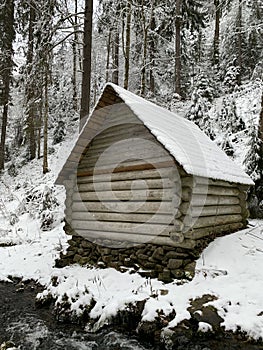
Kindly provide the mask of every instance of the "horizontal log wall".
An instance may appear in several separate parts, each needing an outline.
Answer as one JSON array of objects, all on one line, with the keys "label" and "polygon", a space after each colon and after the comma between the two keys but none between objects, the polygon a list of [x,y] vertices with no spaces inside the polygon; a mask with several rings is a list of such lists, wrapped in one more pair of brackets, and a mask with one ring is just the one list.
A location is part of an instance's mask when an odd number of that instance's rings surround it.
[{"label": "horizontal log wall", "polygon": [[[73,229],[86,235],[91,234],[90,239],[104,239],[121,240],[136,244],[151,240],[160,244],[169,244],[174,247],[179,245],[170,239],[170,233],[176,223],[178,207],[181,202],[181,190],[180,177],[172,157],[157,141],[142,123],[133,115],[128,107],[122,104],[119,108],[115,108],[104,124],[104,129],[97,134],[83,154],[78,169],[78,184],[73,189],[72,197],[73,201],[70,221]],[[193,243],[186,239],[181,246],[189,248],[193,247]],[[101,156],[104,151],[106,156],[103,160]],[[120,142],[123,147],[118,147]],[[114,151],[109,153],[109,148]]]},{"label": "horizontal log wall", "polygon": [[246,226],[246,220],[248,216],[248,212],[246,206],[246,186],[241,186],[224,181],[219,181],[198,177],[191,177],[181,170],[180,170],[182,182],[182,202],[179,208],[181,216],[177,218],[182,224],[176,227],[175,232],[171,233],[171,238],[176,241],[178,240],[182,241],[183,237],[198,240],[207,236],[233,232]]}]

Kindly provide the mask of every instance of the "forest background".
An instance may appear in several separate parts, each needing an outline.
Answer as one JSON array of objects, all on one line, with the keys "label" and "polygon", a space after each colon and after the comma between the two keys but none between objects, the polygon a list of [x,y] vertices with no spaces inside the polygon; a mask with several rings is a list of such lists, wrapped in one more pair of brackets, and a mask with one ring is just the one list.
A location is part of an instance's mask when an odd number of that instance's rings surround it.
[{"label": "forest background", "polygon": [[63,141],[67,134],[72,134],[78,129],[79,117],[83,112],[83,73],[86,69],[83,57],[83,41],[91,46],[89,108],[94,106],[106,82],[110,81],[146,98],[194,122],[235,161],[239,163],[253,179],[256,185],[249,194],[251,216],[263,218],[263,106],[262,87],[263,83],[262,24],[263,2],[259,0],[99,0],[93,4],[93,29],[90,33],[84,30],[84,19],[92,9],[90,0],[71,0],[0,0],[0,122],[1,130],[0,153],[0,171],[6,171],[12,176],[18,176],[22,166],[36,158],[43,159],[42,170],[45,175],[49,170],[49,157],[54,151],[54,145]]}]

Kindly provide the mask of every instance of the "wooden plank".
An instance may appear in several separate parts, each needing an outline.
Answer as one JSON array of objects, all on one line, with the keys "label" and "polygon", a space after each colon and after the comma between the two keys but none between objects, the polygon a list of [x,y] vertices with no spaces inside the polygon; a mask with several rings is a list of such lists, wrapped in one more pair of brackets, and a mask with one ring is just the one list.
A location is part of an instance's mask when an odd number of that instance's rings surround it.
[{"label": "wooden plank", "polygon": [[[83,157],[79,165],[79,169],[85,169],[94,166],[97,168],[106,167],[104,166],[123,164],[134,162],[146,163],[147,162],[152,162],[157,158],[159,162],[162,159],[168,161],[174,160],[167,154],[166,154],[161,150],[156,149],[155,152],[146,148],[138,150],[133,153],[132,151],[123,152],[122,154],[116,155],[116,151],[115,147],[111,150],[107,149],[106,153],[95,156],[89,157]],[[123,145],[124,150],[126,145]]]},{"label": "wooden plank", "polygon": [[[223,225],[227,224],[234,223],[242,222],[242,216],[238,214],[232,214],[228,215],[222,215],[210,217],[199,217],[194,223],[193,229],[203,228],[208,227]],[[188,223],[185,219],[184,222],[186,226],[191,225],[191,220],[190,218]]]},{"label": "wooden plank", "polygon": [[186,203],[179,208],[184,215],[189,214],[193,217],[202,216],[212,216],[228,214],[240,214],[241,212],[241,206],[239,205],[212,206],[197,207],[193,207],[189,208],[189,205]]},{"label": "wooden plank", "polygon": [[170,232],[173,230],[173,227],[166,224],[160,225],[162,224],[153,224],[122,222],[97,221],[73,220],[72,220],[72,226],[76,231],[79,229],[83,229],[96,231],[111,232],[128,233],[131,235],[135,234],[148,235],[160,235],[169,237]]},{"label": "wooden plank", "polygon": [[[112,136],[106,138],[102,138],[97,134],[93,139],[90,145],[90,153],[98,153],[106,148],[111,147],[115,144],[124,144],[127,149],[140,149],[139,145],[142,147],[146,147],[150,145],[156,146],[156,148],[159,148],[170,155],[170,153],[162,147],[159,144],[152,136],[144,133],[142,131],[134,135],[130,134],[124,135],[120,134]],[[118,152],[123,152],[123,148],[119,149],[118,148]],[[92,156],[92,154],[89,155]]]},{"label": "wooden plank", "polygon": [[83,184],[79,184],[78,187],[79,192],[102,191],[116,190],[120,190],[151,189],[174,188],[175,182],[167,178],[162,178],[162,179],[132,180],[118,181],[110,182],[112,181],[104,182],[93,183]]},{"label": "wooden plank", "polygon": [[168,163],[171,165],[173,162],[172,158],[168,156],[169,157],[156,157],[144,159],[132,159],[118,163],[113,161],[109,164],[102,165],[100,164],[96,165],[96,167],[92,166],[87,167],[89,166],[83,167],[79,166],[79,171],[77,172],[87,172],[92,171],[96,174],[100,174],[102,170],[106,170],[108,173],[111,167],[115,172],[126,171],[130,171],[130,167],[134,168],[135,167],[143,169],[151,169],[158,166],[155,166],[161,163],[167,164]]},{"label": "wooden plank", "polygon": [[[73,198],[74,200],[78,200],[79,197],[84,201],[86,200],[91,201],[95,201],[114,200],[118,199],[119,200],[130,200],[134,199],[139,200],[172,200],[173,196],[173,192],[169,189],[159,189],[155,190],[149,189],[151,190],[141,190],[127,191],[123,190],[117,191],[112,191],[92,192],[88,192],[74,193]],[[115,194],[115,199],[114,197]]]},{"label": "wooden plank", "polygon": [[236,184],[221,180],[207,179],[208,178],[193,176],[196,185],[208,185],[212,186],[229,187],[236,187]]},{"label": "wooden plank", "polygon": [[110,144],[104,147],[98,148],[100,149],[95,149],[91,143],[88,150],[89,151],[85,154],[84,161],[89,161],[93,159],[100,157],[106,150],[108,158],[120,160],[119,159],[137,158],[144,157],[152,158],[153,156],[157,157],[157,155],[169,157],[172,159],[174,158],[164,149],[157,144],[145,139],[139,138],[141,139],[124,139]]},{"label": "wooden plank", "polygon": [[238,189],[239,188],[230,187],[212,186],[196,186],[195,188],[194,186],[193,193],[196,194],[204,194],[220,196],[238,196],[240,192]]},{"label": "wooden plank", "polygon": [[147,235],[133,234],[129,234],[114,232],[95,231],[84,229],[82,230],[78,229],[78,233],[83,237],[95,243],[99,240],[115,241],[117,242],[141,244],[149,243],[158,245],[163,246],[179,247],[187,249],[193,249],[197,243],[195,241],[190,239],[186,239],[181,243],[172,241],[169,237],[161,236]]},{"label": "wooden plank", "polygon": [[171,214],[163,215],[165,214],[141,214],[130,212],[132,213],[125,213],[103,212],[72,212],[72,220],[89,221],[95,221],[118,222],[137,223],[154,224],[152,223],[159,224],[169,225],[173,219],[173,215]]},{"label": "wooden plank", "polygon": [[200,206],[205,205],[203,206],[218,205],[235,205],[239,204],[239,199],[238,197],[230,196],[222,196],[206,195],[208,196],[202,195],[193,195],[191,199],[191,205],[194,206]]},{"label": "wooden plank", "polygon": [[[142,140],[146,140],[144,142],[145,145],[150,142],[152,142],[157,145],[161,148],[156,141],[151,135],[148,135],[143,132],[139,132],[141,133],[138,133],[134,136],[130,135],[132,136],[123,137],[123,135],[118,135],[110,137],[106,139],[102,139],[95,137],[95,139],[94,137],[90,146],[90,152],[93,152],[92,153],[96,151],[98,154],[101,150],[102,151],[116,143],[118,143],[122,141],[123,145],[125,143],[126,147],[130,146],[132,149],[132,147],[136,147],[136,143],[135,142],[138,138]],[[170,152],[165,151],[168,153]]]},{"label": "wooden plank", "polygon": [[[136,122],[137,124],[137,120],[133,118],[135,117],[127,113],[127,115],[126,116],[120,115],[122,116],[108,116],[105,123],[105,127],[108,127],[116,125],[120,125],[125,123],[129,123]],[[139,121],[138,122],[139,124]]]},{"label": "wooden plank", "polygon": [[156,159],[153,165],[149,163],[147,164],[139,163],[141,164],[132,164],[128,165],[126,164],[123,166],[119,166],[116,168],[112,170],[111,168],[100,169],[96,169],[96,171],[95,172],[93,168],[92,169],[83,171],[78,171],[77,177],[96,175],[113,173],[124,172],[136,171],[153,169],[166,168],[172,167],[174,165],[174,161],[162,161],[158,162]]},{"label": "wooden plank", "polygon": [[170,180],[175,179],[177,182],[177,176],[176,178],[177,173],[176,169],[173,167],[164,168],[154,169],[139,171],[126,172],[106,174],[95,175],[79,177],[77,178],[78,184],[83,184],[88,183],[109,181],[109,176],[111,183],[117,181],[125,181],[136,180],[159,179],[168,179]]},{"label": "wooden plank", "polygon": [[122,135],[128,135],[136,133],[143,130],[144,132],[149,133],[148,129],[146,129],[144,125],[136,123],[127,123],[119,125],[118,125],[108,128],[108,127],[103,129],[100,133],[99,136],[101,138],[108,138],[109,136]]},{"label": "wooden plank", "polygon": [[238,230],[244,228],[244,224],[240,222],[236,222],[238,223],[233,223],[217,226],[210,227],[198,229],[191,230],[187,232],[184,233],[184,236],[187,238],[196,240],[202,238],[212,235],[216,235],[224,233],[230,233]]},{"label": "wooden plank", "polygon": [[131,212],[136,213],[146,213],[153,214],[157,212],[161,214],[170,214],[176,211],[171,201],[154,202],[140,201],[118,202],[111,201],[95,202],[87,201],[83,202],[75,201],[72,204],[72,211],[81,212],[89,211],[92,212],[114,212],[127,213]]}]

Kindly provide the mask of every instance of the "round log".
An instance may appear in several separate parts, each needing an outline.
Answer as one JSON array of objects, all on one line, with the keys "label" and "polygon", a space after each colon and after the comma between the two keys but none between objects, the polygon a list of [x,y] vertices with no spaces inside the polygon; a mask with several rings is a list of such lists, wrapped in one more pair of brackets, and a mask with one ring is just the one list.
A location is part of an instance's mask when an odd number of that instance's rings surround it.
[{"label": "round log", "polygon": [[161,189],[166,188],[164,189],[170,188],[170,189],[174,186],[174,182],[166,178],[161,179],[153,179],[142,180],[144,179],[136,180],[117,181],[111,182],[112,181],[105,182],[93,183],[83,184],[79,184],[78,187],[79,192],[97,192],[114,190],[134,190],[138,189],[142,190],[153,189]]},{"label": "round log", "polygon": [[141,244],[149,243],[158,245],[163,246],[180,247],[186,249],[193,249],[196,245],[195,241],[190,239],[186,239],[181,243],[172,241],[169,237],[162,236],[146,235],[148,236],[137,234],[138,235],[133,234],[133,235],[121,233],[113,232],[94,231],[90,230],[78,230],[78,233],[83,237],[93,242],[96,242],[96,240],[104,239],[107,240],[112,240],[114,245],[114,241],[119,242],[128,242],[132,243]]},{"label": "round log", "polygon": [[72,203],[72,210],[78,212],[84,212],[88,211],[93,212],[118,212],[125,213],[129,212],[138,213],[146,213],[153,214],[157,212],[164,214],[173,214],[174,210],[173,206],[171,201],[153,202],[147,202],[143,201],[141,202],[137,201],[121,202],[117,201],[117,202],[112,201],[106,202],[108,201],[100,202],[87,202],[77,201]]},{"label": "round log", "polygon": [[115,222],[141,223],[151,224],[153,223],[170,225],[169,224],[173,221],[173,217],[172,213],[165,215],[160,213],[148,214],[143,214],[131,212],[132,213],[127,213],[105,212],[72,212],[72,220],[92,221],[93,220]]},{"label": "round log", "polygon": [[230,205],[215,206],[193,207],[189,208],[189,204],[188,206],[185,202],[181,207],[180,205],[180,210],[184,215],[188,214],[192,216],[192,217],[207,216],[212,216],[228,214],[241,214],[242,210],[242,209],[240,205],[234,205],[230,206]]},{"label": "round log", "polygon": [[235,214],[231,215],[223,215],[207,217],[198,217],[197,220],[193,219],[193,221],[192,221],[190,217],[189,222],[185,222],[188,220],[184,220],[186,226],[190,226],[191,225],[191,221],[193,222],[193,228],[200,228],[217,226],[232,223],[242,222],[242,216],[238,214]]},{"label": "round log", "polygon": [[170,237],[174,242],[179,243],[185,242],[184,241],[185,238],[183,234],[178,232],[173,232],[173,231],[170,233]]},{"label": "round log", "polygon": [[[136,171],[116,173],[111,173],[110,176],[110,180],[111,182],[118,181],[124,181],[142,179],[146,180],[149,179],[154,179],[167,178],[171,180],[177,175],[175,175],[176,171],[172,168],[160,168],[158,169],[152,169],[140,171]],[[88,176],[80,177],[79,176],[77,180],[79,185],[80,184],[94,182],[104,182],[109,180],[109,174],[101,174],[97,175],[95,174]]]},{"label": "round log", "polygon": [[223,225],[217,226],[209,227],[198,229],[192,229],[186,232],[184,232],[184,236],[187,238],[195,240],[203,238],[212,235],[218,235],[224,233],[230,233],[240,229],[245,228],[244,227],[243,223],[239,222],[235,223],[231,223]]},{"label": "round log", "polygon": [[191,199],[191,206],[199,206],[222,205],[235,205],[239,204],[239,198],[237,197],[231,196],[227,196],[203,195],[193,195]]},{"label": "round log", "polygon": [[72,220],[72,226],[74,230],[82,229],[98,231],[111,232],[128,233],[131,235],[135,234],[148,235],[155,235],[153,234],[164,236],[169,236],[170,232],[175,229],[167,224],[160,225],[162,224],[156,224],[134,223],[120,222],[98,221],[87,221],[83,220]]},{"label": "round log", "polygon": [[166,201],[171,200],[172,202],[173,196],[172,191],[168,189],[159,189],[155,190],[149,189],[151,190],[139,190],[127,191],[123,190],[115,191],[88,192],[74,193],[73,197],[73,201],[81,199],[83,201],[99,201],[118,200],[122,200],[126,201],[133,200],[155,200],[162,201],[162,200]]}]

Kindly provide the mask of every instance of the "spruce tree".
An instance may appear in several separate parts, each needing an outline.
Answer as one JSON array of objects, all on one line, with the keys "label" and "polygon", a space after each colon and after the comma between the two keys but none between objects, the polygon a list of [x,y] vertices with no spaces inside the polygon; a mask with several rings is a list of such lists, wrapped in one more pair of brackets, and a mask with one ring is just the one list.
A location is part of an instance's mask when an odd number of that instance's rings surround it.
[{"label": "spruce tree", "polygon": [[217,117],[217,124],[222,133],[226,133],[231,135],[243,130],[245,130],[246,127],[242,117],[238,116],[236,108],[236,103],[233,97],[224,97],[222,103],[222,107]]},{"label": "spruce tree", "polygon": [[0,7],[0,106],[3,106],[1,131],[0,152],[0,171],[4,169],[5,155],[6,139],[6,135],[8,115],[8,111],[10,96],[10,89],[11,77],[13,65],[13,42],[15,37],[14,22],[14,0],[6,0]]},{"label": "spruce tree", "polygon": [[210,119],[209,112],[211,107],[211,103],[213,100],[213,89],[211,83],[207,77],[202,73],[197,80],[197,82],[191,97],[191,105],[186,117],[200,127],[200,129],[204,131],[212,140],[215,136],[213,125]]},{"label": "spruce tree", "polygon": [[251,124],[249,128],[247,146],[247,152],[244,159],[243,164],[247,173],[249,174],[254,181],[258,180],[261,176],[262,170],[260,167],[261,153],[262,142],[259,136],[259,132],[258,127],[253,120],[252,122],[251,120]]}]

